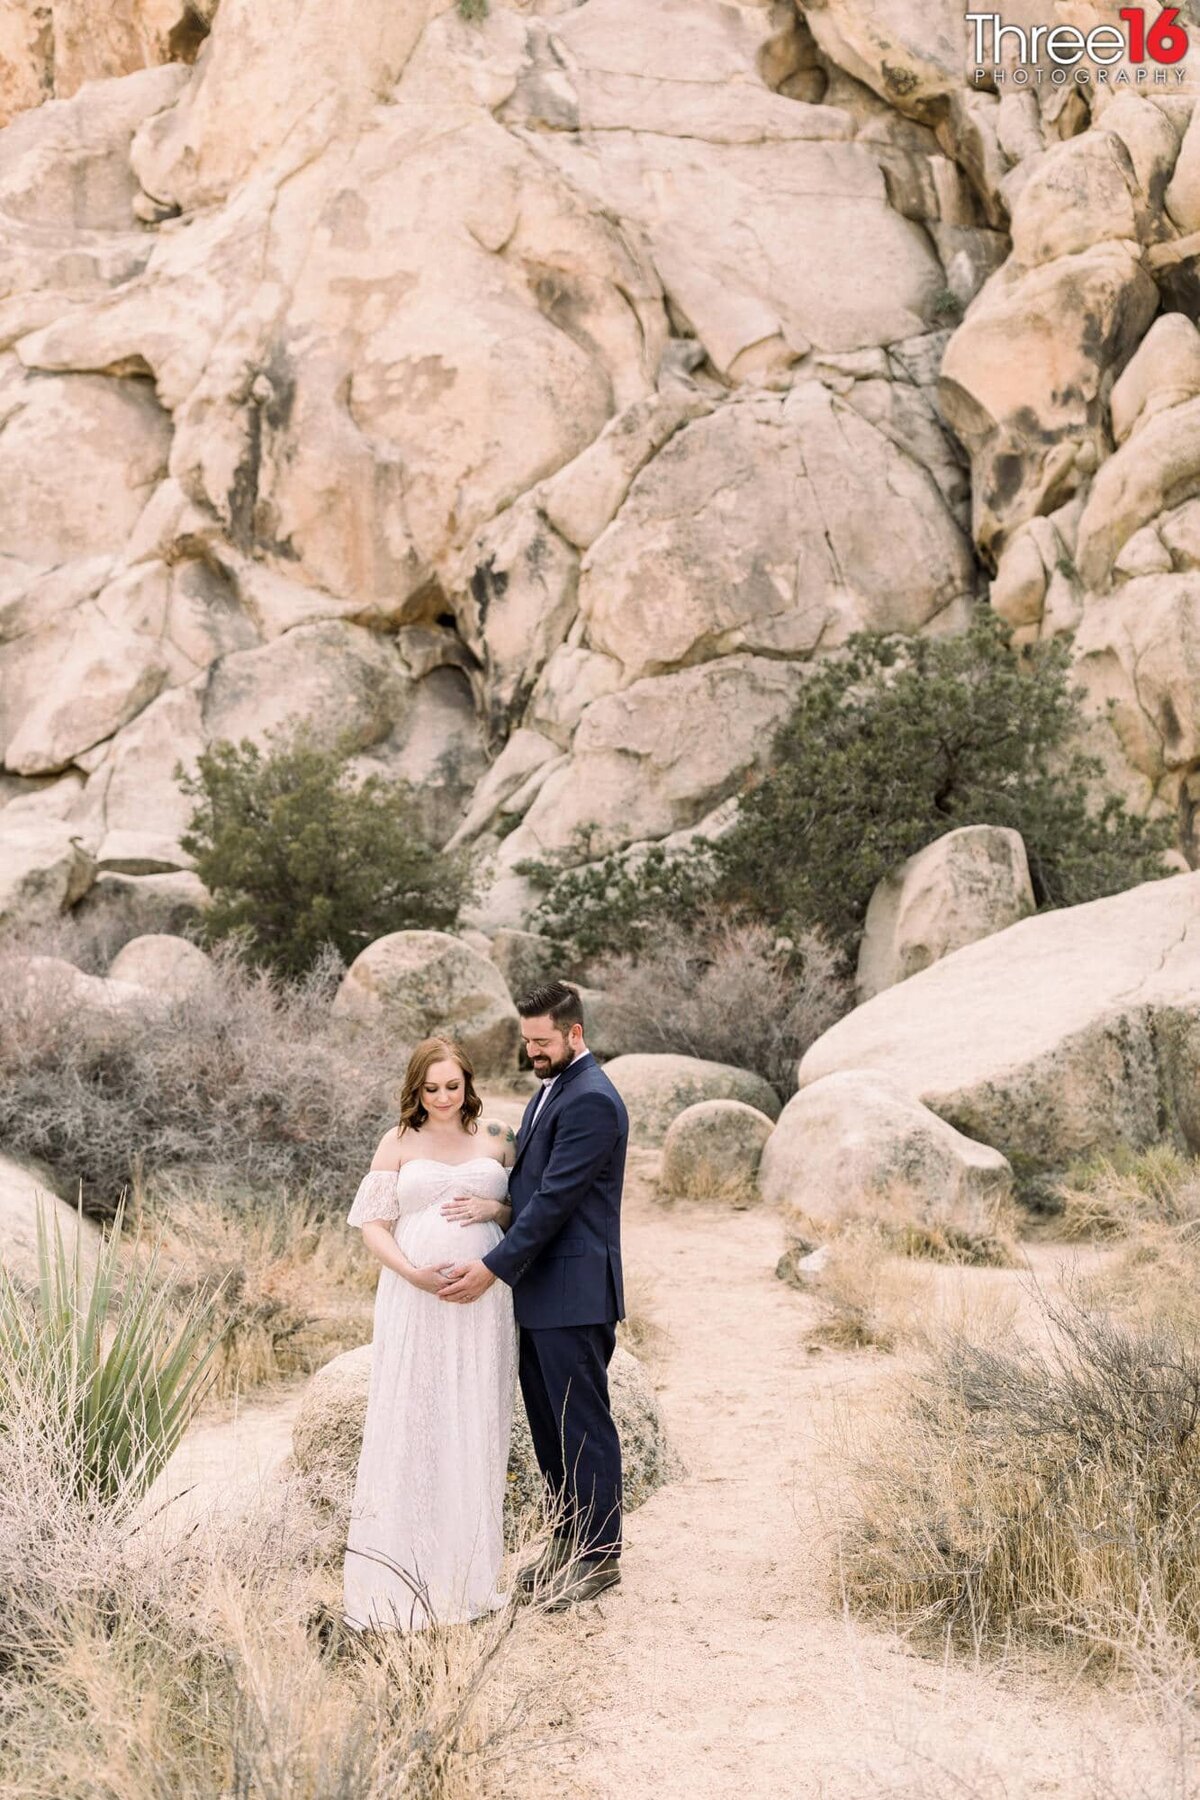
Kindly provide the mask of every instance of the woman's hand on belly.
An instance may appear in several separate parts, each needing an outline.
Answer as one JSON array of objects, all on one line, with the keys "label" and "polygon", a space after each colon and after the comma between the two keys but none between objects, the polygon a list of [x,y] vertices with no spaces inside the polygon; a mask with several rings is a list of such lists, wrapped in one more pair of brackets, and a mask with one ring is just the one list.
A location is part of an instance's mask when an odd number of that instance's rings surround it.
[{"label": "woman's hand on belly", "polygon": [[443,1203],[439,1209],[444,1218],[463,1225],[486,1223],[502,1224],[512,1211],[506,1202],[475,1196],[459,1195]]}]

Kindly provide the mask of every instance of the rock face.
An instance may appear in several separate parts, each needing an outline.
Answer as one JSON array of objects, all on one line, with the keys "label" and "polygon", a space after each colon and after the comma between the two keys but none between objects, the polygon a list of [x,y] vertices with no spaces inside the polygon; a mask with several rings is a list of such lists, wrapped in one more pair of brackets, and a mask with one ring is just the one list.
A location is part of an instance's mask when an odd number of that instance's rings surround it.
[{"label": "rock face", "polygon": [[350,1018],[383,1011],[399,1043],[409,1048],[427,1035],[446,1035],[459,1041],[480,1070],[512,1070],[519,1041],[519,1018],[498,968],[458,938],[435,931],[405,931],[387,935],[367,947],[350,966],[334,998],[334,1011]]},{"label": "rock face", "polygon": [[[293,1456],[299,1472],[315,1498],[348,1518],[361,1444],[369,1384],[372,1347],[368,1344],[337,1356],[313,1376],[307,1386],[293,1430]],[[610,1398],[622,1448],[625,1507],[631,1511],[681,1471],[668,1442],[650,1383],[637,1359],[620,1346],[614,1353],[609,1369]],[[512,1535],[526,1510],[541,1504],[541,1480],[520,1399],[516,1402],[505,1507],[506,1530]]]},{"label": "rock face", "polygon": [[756,1177],[765,1146],[775,1128],[772,1118],[754,1107],[735,1100],[707,1100],[688,1107],[671,1122],[663,1142],[661,1185],[665,1194],[690,1199],[728,1199],[743,1206],[753,1197]]},{"label": "rock face", "polygon": [[616,1057],[605,1065],[605,1071],[620,1093],[629,1113],[631,1140],[646,1146],[661,1145],[672,1122],[686,1109],[704,1100],[737,1100],[775,1120],[781,1105],[771,1086],[757,1074],[727,1065],[681,1055],[636,1053]]},{"label": "rock face", "polygon": [[1034,916],[956,952],[872,999],[837,1023],[809,1049],[798,1069],[801,1091],[837,1072],[872,1071],[891,1076],[904,1090],[973,1138],[1053,1168],[1089,1151],[1142,1146],[1165,1137],[1191,1149],[1200,1148],[1200,875],[1188,874],[1153,882],[1108,899]]},{"label": "rock face", "polygon": [[[103,872],[148,879],[187,868],[174,767],[222,736],[263,733],[293,716],[353,740],[361,766],[415,782],[433,835],[475,845],[486,874],[479,923],[524,928],[530,895],[516,865],[552,851],[573,863],[696,826],[753,775],[807,671],[860,627],[916,634],[956,630],[986,592],[1025,640],[1068,634],[1110,772],[1138,805],[1177,813],[1182,848],[1200,858],[1200,688],[1191,665],[1200,568],[1195,83],[1034,86],[977,83],[961,12],[834,0],[807,9],[720,0],[494,0],[474,22],[445,0],[124,0],[18,0],[0,26],[0,540],[0,758],[21,783],[68,776],[77,790],[61,816]],[[0,860],[25,826],[0,805]],[[50,907],[54,883],[18,903],[32,918]],[[49,840],[33,877],[62,862]]]},{"label": "rock face", "polygon": [[1036,910],[1024,845],[1018,832],[989,826],[972,826],[949,832],[908,859],[878,885],[869,903],[858,961],[856,991],[859,1003],[912,975],[957,948],[1002,929]]},{"label": "rock face", "polygon": [[784,1109],[762,1155],[758,1181],[765,1200],[781,1207],[791,1223],[833,1224],[893,1206],[930,1225],[951,1226],[977,1237],[990,1234],[1012,1189],[1012,1170],[1001,1153],[960,1133],[916,1100],[898,1081],[871,1071],[851,1069],[816,1080],[796,1094]]},{"label": "rock face", "polygon": [[160,934],[150,934],[133,939],[118,952],[108,971],[108,980],[135,984],[171,999],[180,998],[202,989],[212,977],[212,963],[203,950],[181,938]]}]

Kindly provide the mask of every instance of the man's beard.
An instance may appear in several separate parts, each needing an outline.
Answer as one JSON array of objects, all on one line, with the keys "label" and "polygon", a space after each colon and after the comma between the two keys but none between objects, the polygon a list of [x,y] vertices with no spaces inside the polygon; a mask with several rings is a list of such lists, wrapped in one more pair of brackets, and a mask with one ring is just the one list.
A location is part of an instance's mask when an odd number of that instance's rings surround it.
[{"label": "man's beard", "polygon": [[540,1080],[546,1081],[552,1079],[563,1072],[575,1059],[577,1053],[575,1049],[568,1044],[561,1060],[547,1059],[548,1066],[534,1070]]}]

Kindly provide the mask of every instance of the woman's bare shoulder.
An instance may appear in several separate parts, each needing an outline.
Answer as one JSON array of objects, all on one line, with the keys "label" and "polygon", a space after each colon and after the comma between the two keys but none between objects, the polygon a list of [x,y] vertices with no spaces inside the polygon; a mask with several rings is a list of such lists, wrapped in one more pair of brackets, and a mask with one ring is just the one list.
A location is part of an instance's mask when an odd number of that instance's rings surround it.
[{"label": "woman's bare shoulder", "polygon": [[401,1140],[399,1128],[395,1126],[387,1131],[380,1141],[371,1165],[372,1170],[397,1170],[401,1163]]}]

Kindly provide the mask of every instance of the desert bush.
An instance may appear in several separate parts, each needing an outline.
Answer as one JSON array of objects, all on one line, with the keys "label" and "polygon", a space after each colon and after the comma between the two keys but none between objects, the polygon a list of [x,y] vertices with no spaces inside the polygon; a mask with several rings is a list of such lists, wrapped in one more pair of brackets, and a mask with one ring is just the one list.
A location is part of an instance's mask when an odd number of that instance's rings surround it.
[{"label": "desert bush", "polygon": [[977,1342],[957,1331],[944,1337],[855,1478],[856,1513],[843,1545],[843,1577],[848,1595],[860,1607],[923,1631],[958,1636],[974,1648],[1020,1639],[1080,1647],[1086,1655],[1109,1658],[1136,1644],[1148,1616],[1169,1619],[1176,1638],[1194,1651],[1200,1643],[1200,1508],[1196,1503],[1200,1402],[1200,1349],[1166,1328],[1138,1329],[1115,1321],[1069,1292],[1061,1302],[1040,1297],[1049,1339],[1047,1347]]},{"label": "desert bush", "polygon": [[453,924],[467,889],[467,863],[459,856],[436,850],[423,834],[410,787],[375,775],[356,781],[348,767],[351,746],[322,749],[302,729],[273,739],[265,752],[249,741],[214,743],[199,756],[196,775],[176,774],[184,793],[196,802],[189,829],[181,840],[213,898],[202,917],[202,932],[209,943],[237,935],[251,959],[292,977],[306,972],[330,945],[348,962],[376,938],[401,929],[446,927]]},{"label": "desert bush", "polygon": [[980,823],[1016,828],[1025,841],[1036,900],[1045,907],[1081,903],[1165,873],[1161,854],[1170,840],[1169,826],[1138,818],[1113,794],[1093,804],[1102,765],[1071,744],[1081,719],[1081,690],[1069,683],[1069,650],[1058,640],[1038,646],[1022,666],[1011,648],[1011,634],[993,611],[984,608],[964,634],[939,639],[855,634],[844,656],[821,665],[803,685],[795,710],[775,737],[766,773],[743,794],[735,824],[716,844],[721,894],[790,934],[815,925],[848,952],[856,946],[871,894],[880,879],[910,855],[953,828]]},{"label": "desert bush", "polygon": [[781,940],[765,925],[724,916],[710,907],[697,913],[694,923],[664,922],[637,955],[608,956],[591,965],[592,980],[606,993],[616,1035],[624,1031],[639,1050],[686,1054],[754,1070],[785,1096],[795,1091],[797,1066],[808,1046],[852,1006],[852,995],[833,954],[818,932],[805,932],[795,941]]},{"label": "desert bush", "polygon": [[340,964],[328,955],[299,983],[285,984],[249,966],[234,946],[220,946],[214,954],[214,978],[187,998],[103,1011],[80,1010],[66,989],[31,989],[17,977],[19,965],[0,956],[0,1137],[11,1152],[41,1159],[69,1192],[82,1182],[86,1209],[109,1214],[135,1170],[149,1181],[166,1169],[199,1168],[226,1192],[230,1205],[285,1185],[295,1205],[306,1199],[328,1211],[345,1200],[346,1186],[388,1121],[388,1102],[406,1055],[381,1026],[349,1028],[329,1013]]},{"label": "desert bush", "polygon": [[0,958],[15,956],[51,957],[70,962],[87,974],[103,976],[125,944],[142,933],[131,917],[118,917],[111,914],[95,914],[77,909],[50,919],[37,921],[15,920],[0,929]]},{"label": "desert bush", "polygon": [[0,1265],[0,1434],[37,1429],[61,1461],[55,1476],[84,1502],[111,1505],[139,1498],[168,1460],[203,1398],[217,1341],[212,1299],[196,1296],[180,1304],[170,1284],[161,1280],[156,1252],[122,1276],[121,1209],[91,1268],[85,1264],[78,1237],[68,1251],[55,1217],[52,1231],[40,1206],[37,1215],[38,1280],[33,1294],[24,1294]]}]

